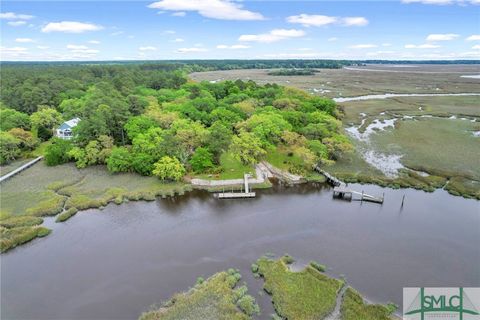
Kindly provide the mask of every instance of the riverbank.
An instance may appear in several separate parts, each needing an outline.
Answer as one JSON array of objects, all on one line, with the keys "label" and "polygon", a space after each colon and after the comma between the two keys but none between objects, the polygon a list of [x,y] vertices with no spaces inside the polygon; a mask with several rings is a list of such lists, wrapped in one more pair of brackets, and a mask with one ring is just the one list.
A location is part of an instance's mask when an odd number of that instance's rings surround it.
[{"label": "riverbank", "polygon": [[[91,209],[102,209],[110,203],[119,204],[131,201],[153,201],[158,198],[172,197],[178,195],[182,195],[194,189],[199,189],[214,192],[229,190],[241,190],[243,186],[243,179],[226,179],[222,180],[191,178],[185,182],[165,183],[154,177],[146,177],[128,173],[112,174],[107,171],[104,166],[96,166],[78,170],[73,164],[66,164],[53,167],[49,167],[40,162],[9,180],[2,183],[0,226],[2,235],[0,242],[0,252],[4,252],[26,243],[36,238],[45,236],[50,233],[50,229],[42,226],[43,220],[38,217],[56,216],[56,222],[65,222],[80,211]],[[265,162],[256,165],[255,176],[249,179],[252,189],[272,188],[272,184],[268,178],[276,178],[286,184],[306,183],[306,179],[283,171]]]},{"label": "riverbank", "polygon": [[58,222],[64,222],[74,215],[77,211],[95,208],[102,209],[110,203],[120,204],[125,202],[138,200],[153,201],[158,197],[163,198],[176,195],[181,195],[193,189],[191,185],[186,183],[165,183],[154,177],[143,177],[136,174],[111,174],[102,166],[96,166],[78,170],[73,164],[66,164],[54,167],[48,167],[42,161],[2,183],[0,224],[2,235],[0,242],[0,251],[4,252],[38,237],[46,236],[50,231],[46,227],[41,227],[42,221],[34,218],[59,215]]},{"label": "riverbank", "polygon": [[[453,195],[480,200],[480,171],[477,165],[480,115],[478,107],[478,79],[461,77],[461,75],[478,74],[478,66],[464,65],[445,66],[425,65],[402,66],[402,70],[384,65],[370,65],[353,69],[345,68],[338,70],[322,70],[314,76],[291,76],[280,79],[269,75],[267,70],[236,70],[193,73],[190,77],[196,81],[217,79],[224,80],[247,79],[262,83],[276,83],[303,89],[314,95],[328,96],[335,99],[343,113],[342,123],[355,147],[354,152],[337,160],[333,166],[323,169],[348,183],[374,184],[392,188],[413,188],[430,192],[443,188]],[[379,72],[363,72],[370,68]]]},{"label": "riverbank", "polygon": [[217,201],[205,190],[193,190],[180,197],[169,197],[151,202],[131,201],[118,206],[112,203],[102,210],[90,209],[79,213],[65,223],[55,223],[53,218],[46,217],[44,224],[54,231],[48,236],[2,254],[2,286],[7,294],[1,299],[2,318],[60,318],[76,320],[95,317],[135,319],[153,304],[168,300],[176,293],[191,287],[199,276],[205,279],[222,270],[237,267],[261,309],[260,320],[269,320],[273,312],[270,297],[263,292],[263,280],[253,278],[251,263],[269,251],[279,257],[288,252],[296,259],[294,266],[306,266],[312,259],[328,266],[325,274],[338,279],[344,278],[369,301],[376,304],[391,301],[402,307],[402,288],[411,284],[437,286],[454,283],[460,286],[479,286],[478,226],[480,222],[477,201],[454,197],[443,190],[426,193],[412,189],[394,190],[373,185],[349,185],[353,189],[376,195],[384,193],[386,201],[381,206],[359,201],[348,202],[332,198],[331,188],[322,185],[302,184],[289,187],[276,183],[272,188],[257,191],[257,198],[248,201],[240,200]]}]

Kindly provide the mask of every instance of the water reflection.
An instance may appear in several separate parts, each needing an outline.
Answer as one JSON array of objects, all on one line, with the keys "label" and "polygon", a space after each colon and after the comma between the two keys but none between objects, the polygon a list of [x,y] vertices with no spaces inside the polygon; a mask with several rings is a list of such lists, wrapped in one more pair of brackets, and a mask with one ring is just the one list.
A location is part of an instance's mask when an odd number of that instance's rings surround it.
[{"label": "water reflection", "polygon": [[[431,193],[409,189],[393,190],[370,185],[349,185],[353,189],[379,195],[385,192],[385,201],[383,205],[358,201],[333,200],[330,187],[315,185],[281,186],[257,191],[259,198],[248,200],[216,200],[209,193],[196,190],[181,196],[149,202],[129,202],[119,206],[111,204],[104,209],[81,212],[64,224],[57,224],[52,234],[1,256],[1,317],[11,319],[29,318],[34,319],[134,319],[151,304],[167,299],[176,292],[187,290],[199,276],[207,277],[216,272],[232,267],[238,268],[264,311],[259,319],[268,319],[273,309],[268,296],[260,294],[263,282],[252,277],[250,264],[266,252],[292,255],[300,264],[315,260],[328,266],[328,273],[335,276],[345,275],[351,285],[375,302],[392,301],[400,305],[404,286],[480,286],[480,248],[480,202],[451,196],[441,189]],[[405,194],[404,207],[400,203]]]}]

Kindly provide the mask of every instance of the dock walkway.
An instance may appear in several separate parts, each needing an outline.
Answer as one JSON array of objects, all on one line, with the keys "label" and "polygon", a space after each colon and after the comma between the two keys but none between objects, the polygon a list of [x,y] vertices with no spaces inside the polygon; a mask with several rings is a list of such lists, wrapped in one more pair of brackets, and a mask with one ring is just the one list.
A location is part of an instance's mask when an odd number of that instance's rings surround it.
[{"label": "dock walkway", "polygon": [[0,183],[12,177],[26,169],[30,167],[39,161],[43,159],[43,156],[39,156],[33,160],[10,172],[0,177]]},{"label": "dock walkway", "polygon": [[[384,196],[378,197],[372,195],[366,194],[363,191],[359,192],[348,188],[346,184],[334,176],[330,174],[319,167],[317,165],[314,169],[326,177],[328,183],[329,183],[334,187],[333,192],[333,197],[348,200],[348,201],[355,200],[365,201],[383,204],[384,200]],[[354,199],[353,196],[355,195],[359,195],[361,199]]]}]

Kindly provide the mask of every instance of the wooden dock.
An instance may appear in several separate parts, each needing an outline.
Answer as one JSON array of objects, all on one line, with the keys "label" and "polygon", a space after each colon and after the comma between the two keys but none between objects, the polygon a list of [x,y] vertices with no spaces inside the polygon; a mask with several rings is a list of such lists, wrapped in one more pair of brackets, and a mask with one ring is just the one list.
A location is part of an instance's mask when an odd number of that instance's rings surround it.
[{"label": "wooden dock", "polygon": [[326,177],[328,183],[334,186],[334,187],[344,185],[344,183],[337,178],[320,168],[321,167],[316,166],[314,169]]},{"label": "wooden dock", "polygon": [[257,197],[255,192],[250,192],[248,181],[248,178],[251,176],[248,174],[244,174],[244,192],[225,192],[217,193],[217,198],[220,199],[230,199],[249,198],[253,198]]},{"label": "wooden dock", "polygon": [[[384,200],[384,196],[380,197],[373,196],[365,193],[356,191],[348,188],[346,184],[334,176],[323,170],[319,167],[317,165],[314,169],[326,177],[327,182],[334,187],[333,192],[333,197],[336,198],[343,199],[349,201],[356,200],[372,202],[376,203],[383,204]],[[355,199],[353,195],[359,195],[361,199]]]},{"label": "wooden dock", "polygon": [[40,156],[16,169],[0,177],[0,183],[12,177],[26,169],[30,167],[42,159],[43,159],[43,156]]},{"label": "wooden dock", "polygon": [[226,193],[218,193],[218,198],[221,199],[228,199],[247,198],[254,198],[256,197],[256,193],[254,192],[244,193],[246,192],[230,192]]},{"label": "wooden dock", "polygon": [[[373,196],[365,193],[363,191],[359,192],[346,188],[346,186],[337,186],[339,187],[334,187],[333,193],[333,197],[336,198],[344,199],[350,201],[354,200],[365,201],[383,204],[384,198],[384,196],[380,197]],[[358,195],[361,197],[358,199],[354,199],[353,195]]]}]

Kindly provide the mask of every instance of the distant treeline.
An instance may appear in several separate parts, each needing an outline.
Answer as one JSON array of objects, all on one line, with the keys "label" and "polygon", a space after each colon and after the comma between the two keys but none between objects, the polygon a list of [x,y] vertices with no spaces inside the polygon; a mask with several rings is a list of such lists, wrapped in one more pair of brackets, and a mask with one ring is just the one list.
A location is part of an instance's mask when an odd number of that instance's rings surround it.
[{"label": "distant treeline", "polygon": [[236,69],[262,69],[285,68],[326,68],[333,69],[340,68],[347,65],[358,64],[357,62],[346,60],[301,60],[290,59],[286,60],[172,60],[150,61],[71,61],[67,62],[63,61],[59,62],[2,62],[3,66],[13,65],[36,66],[50,66],[93,65],[150,65],[175,68],[182,67],[187,68],[193,71],[233,70]]},{"label": "distant treeline", "polygon": [[272,70],[268,72],[268,75],[281,76],[302,76],[313,75],[317,72],[319,72],[318,70],[314,69],[279,69],[277,70]]},{"label": "distant treeline", "polygon": [[364,64],[433,64],[437,65],[448,64],[480,64],[480,60],[366,60],[362,61],[358,61]]}]

